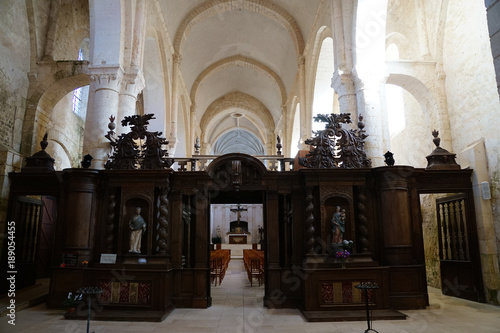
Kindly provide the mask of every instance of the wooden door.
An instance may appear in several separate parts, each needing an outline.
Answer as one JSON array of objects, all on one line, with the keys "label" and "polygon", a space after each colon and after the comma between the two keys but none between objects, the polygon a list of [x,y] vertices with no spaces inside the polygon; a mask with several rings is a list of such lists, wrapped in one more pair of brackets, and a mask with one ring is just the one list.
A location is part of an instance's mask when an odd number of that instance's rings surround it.
[{"label": "wooden door", "polygon": [[17,289],[29,286],[34,284],[36,280],[36,259],[38,243],[38,234],[42,202],[39,196],[16,196],[13,219],[16,223],[16,263],[17,273],[16,285]]},{"label": "wooden door", "polygon": [[36,271],[37,278],[44,278],[50,276],[50,270],[53,244],[53,240],[57,210],[56,202],[54,198],[45,196],[41,198],[43,203],[38,237],[37,266],[37,273]]},{"label": "wooden door", "polygon": [[439,249],[441,276],[442,294],[475,301],[484,302],[485,300],[482,280],[482,276],[475,220],[471,206],[471,198],[463,194],[458,194],[436,200],[439,244]]}]

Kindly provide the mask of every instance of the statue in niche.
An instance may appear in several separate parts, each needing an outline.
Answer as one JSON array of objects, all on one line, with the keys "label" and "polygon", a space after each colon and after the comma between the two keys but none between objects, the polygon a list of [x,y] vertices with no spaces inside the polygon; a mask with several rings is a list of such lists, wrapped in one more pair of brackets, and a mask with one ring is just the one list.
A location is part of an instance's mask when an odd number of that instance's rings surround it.
[{"label": "statue in niche", "polygon": [[331,221],[332,231],[332,243],[335,244],[342,243],[343,239],[343,236],[345,232],[345,226],[346,214],[345,209],[341,209],[341,207],[340,206],[336,206],[336,208],[335,212],[332,217]]},{"label": "statue in niche", "polygon": [[263,243],[264,237],[264,228],[259,225],[258,227],[259,239],[259,243]]},{"label": "statue in niche", "polygon": [[129,223],[129,227],[131,231],[130,234],[130,248],[129,253],[141,253],[141,244],[142,236],[145,232],[146,228],[146,223],[141,215],[141,207],[136,207],[135,215],[130,219]]}]

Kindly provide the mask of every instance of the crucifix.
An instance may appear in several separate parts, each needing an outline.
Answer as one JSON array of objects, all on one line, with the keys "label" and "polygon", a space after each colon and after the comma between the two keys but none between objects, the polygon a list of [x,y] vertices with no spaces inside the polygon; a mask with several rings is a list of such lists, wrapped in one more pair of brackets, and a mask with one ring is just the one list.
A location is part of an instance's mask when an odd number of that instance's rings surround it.
[{"label": "crucifix", "polygon": [[246,211],[249,209],[243,208],[242,209],[240,204],[238,204],[236,209],[230,209],[230,211],[238,213],[237,214],[237,218],[238,224],[239,224],[241,217],[241,211]]}]

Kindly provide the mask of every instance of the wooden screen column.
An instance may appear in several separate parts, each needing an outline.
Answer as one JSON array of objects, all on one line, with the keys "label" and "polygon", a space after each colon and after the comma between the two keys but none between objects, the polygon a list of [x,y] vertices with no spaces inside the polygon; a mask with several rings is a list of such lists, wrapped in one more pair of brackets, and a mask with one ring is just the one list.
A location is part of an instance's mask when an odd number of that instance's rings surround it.
[{"label": "wooden screen column", "polygon": [[170,244],[171,258],[173,268],[180,268],[182,263],[182,210],[183,208],[181,190],[175,190],[170,193],[171,208],[170,215],[170,239],[169,237]]},{"label": "wooden screen column", "polygon": [[280,259],[279,215],[279,206],[278,193],[275,191],[267,191],[267,198],[266,213],[267,217],[266,222],[266,235],[265,240],[266,242],[265,253],[267,261],[266,266],[267,273],[266,274],[267,279],[265,286],[266,291],[265,296],[266,305],[271,308],[279,307],[282,302],[281,298],[282,294],[280,293],[281,287],[280,281],[281,279],[279,257]]},{"label": "wooden screen column", "polygon": [[99,177],[99,171],[95,170],[81,169],[67,169],[63,171],[65,199],[64,200],[64,217],[61,219],[62,223],[62,251],[78,253],[78,262],[90,259],[93,245],[93,235],[97,203],[97,192]]},{"label": "wooden screen column", "polygon": [[408,178],[412,176],[414,168],[405,166],[395,166],[391,167],[382,167],[373,169],[376,176],[377,188],[379,195],[379,207],[380,226],[383,244],[383,263],[386,265],[402,265],[411,264],[412,260],[412,235],[411,208],[409,196],[409,189]]},{"label": "wooden screen column", "polygon": [[195,196],[196,213],[195,220],[195,233],[194,244],[190,245],[195,247],[195,284],[196,284],[193,301],[193,307],[198,308],[204,308],[211,305],[211,301],[209,297],[210,280],[209,261],[208,234],[208,202],[207,193],[199,190]]}]

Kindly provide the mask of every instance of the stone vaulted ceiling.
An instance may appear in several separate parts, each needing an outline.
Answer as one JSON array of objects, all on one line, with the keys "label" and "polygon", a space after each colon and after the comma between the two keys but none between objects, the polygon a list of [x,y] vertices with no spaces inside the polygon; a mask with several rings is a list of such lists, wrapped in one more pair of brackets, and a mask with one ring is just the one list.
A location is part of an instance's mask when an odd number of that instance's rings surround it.
[{"label": "stone vaulted ceiling", "polygon": [[[228,140],[235,135],[223,135],[239,128],[253,134],[240,136],[249,140],[258,139],[264,147],[268,143],[273,142],[274,132],[282,116],[282,109],[298,76],[298,61],[304,50],[305,42],[309,37],[321,0],[158,0],[159,7],[176,53],[181,55],[180,73],[191,100],[195,105],[195,114],[200,126],[204,140],[214,147],[217,139]],[[228,147],[227,143],[218,142],[217,147]],[[235,113],[242,115],[237,123],[234,117]],[[252,147],[256,142],[248,142]]]}]

